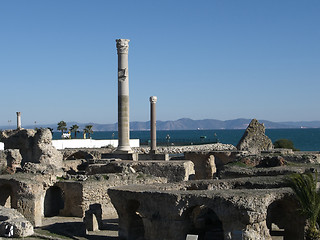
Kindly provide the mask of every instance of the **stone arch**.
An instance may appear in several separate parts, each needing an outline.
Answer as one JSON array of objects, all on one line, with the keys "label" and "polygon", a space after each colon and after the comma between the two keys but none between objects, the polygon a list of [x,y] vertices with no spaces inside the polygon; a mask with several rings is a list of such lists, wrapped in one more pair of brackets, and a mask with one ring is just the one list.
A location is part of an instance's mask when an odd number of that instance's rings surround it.
[{"label": "stone arch", "polygon": [[299,214],[297,210],[299,206],[297,202],[292,199],[283,198],[283,199],[277,200],[273,202],[268,206],[267,213],[266,223],[270,233],[271,237],[277,236],[277,240],[282,238],[284,240],[297,239],[304,239],[304,227],[305,219]]},{"label": "stone arch", "polygon": [[186,220],[189,222],[187,232],[186,234],[193,234],[198,235],[198,240],[224,240],[224,234],[223,225],[221,221],[215,212],[210,208],[204,205],[200,205],[189,208],[185,213]]},{"label": "stone arch", "polygon": [[49,217],[58,216],[60,212],[60,210],[64,208],[64,194],[60,187],[56,186],[53,186],[46,190],[44,201],[44,215],[45,217]]},{"label": "stone arch", "polygon": [[1,186],[0,187],[0,205],[5,207],[8,208],[12,208],[13,206],[13,194],[12,187],[10,185],[6,184]]},{"label": "stone arch", "polygon": [[142,216],[140,212],[139,211],[140,204],[139,201],[135,200],[129,200],[127,203],[126,209],[128,214],[128,228],[127,230],[131,240],[142,240],[146,239],[144,237],[145,230],[144,232],[144,226]]}]

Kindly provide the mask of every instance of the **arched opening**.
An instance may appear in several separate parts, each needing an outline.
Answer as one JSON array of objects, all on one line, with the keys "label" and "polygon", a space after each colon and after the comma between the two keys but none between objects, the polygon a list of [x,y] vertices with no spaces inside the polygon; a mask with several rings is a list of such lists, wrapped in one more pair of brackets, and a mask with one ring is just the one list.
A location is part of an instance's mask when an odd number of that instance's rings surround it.
[{"label": "arched opening", "polygon": [[134,240],[144,240],[144,227],[142,217],[140,213],[138,211],[140,204],[137,200],[129,200],[127,205],[128,219],[128,233],[129,239]]},{"label": "arched opening", "polygon": [[55,186],[51,186],[46,192],[44,202],[44,215],[45,217],[49,217],[58,216],[60,211],[60,210],[64,208],[64,197],[63,192],[60,187]]},{"label": "arched opening", "polygon": [[274,202],[270,204],[267,210],[267,217],[266,222],[272,239],[277,240],[304,239],[304,225],[305,219],[297,212],[298,206],[297,202],[287,199],[283,199]]},{"label": "arched opening", "polygon": [[12,189],[10,185],[2,185],[4,186],[0,186],[0,205],[5,207],[7,208],[11,208],[13,204],[12,203]]},{"label": "arched opening", "polygon": [[186,212],[186,216],[190,224],[189,225],[189,229],[187,233],[187,234],[191,234],[198,235],[198,240],[223,240],[224,238],[223,226],[222,223],[216,214],[213,210],[203,205],[199,206],[197,206],[190,209]]}]

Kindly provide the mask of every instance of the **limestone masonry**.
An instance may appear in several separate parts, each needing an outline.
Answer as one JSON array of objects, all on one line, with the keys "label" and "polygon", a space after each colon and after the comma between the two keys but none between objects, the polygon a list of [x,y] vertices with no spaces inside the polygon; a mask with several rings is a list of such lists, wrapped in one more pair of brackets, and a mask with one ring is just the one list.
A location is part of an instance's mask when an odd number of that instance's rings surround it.
[{"label": "limestone masonry", "polygon": [[286,175],[293,173],[315,172],[320,164],[320,152],[296,152],[284,149],[273,149],[270,139],[264,134],[264,126],[253,120],[236,148],[232,145],[216,144],[193,146],[158,147],[156,153],[149,154],[150,148],[145,147],[133,148],[131,154],[120,154],[114,147],[94,149],[74,149],[56,150],[52,145],[52,135],[48,129],[33,130],[29,129],[8,130],[1,132],[1,139],[6,149],[0,152],[0,164],[1,168],[0,183],[0,237],[7,237],[11,229],[14,236],[23,237],[34,235],[34,227],[40,228],[44,227],[44,223],[55,217],[82,218],[84,223],[73,232],[67,231],[66,236],[75,235],[86,239],[87,234],[103,234],[108,240],[108,225],[104,224],[111,219],[118,219],[118,239],[137,239],[154,240],[165,239],[180,240],[195,237],[199,239],[238,239],[253,240],[304,239],[305,220],[298,212],[299,204],[284,180]]}]

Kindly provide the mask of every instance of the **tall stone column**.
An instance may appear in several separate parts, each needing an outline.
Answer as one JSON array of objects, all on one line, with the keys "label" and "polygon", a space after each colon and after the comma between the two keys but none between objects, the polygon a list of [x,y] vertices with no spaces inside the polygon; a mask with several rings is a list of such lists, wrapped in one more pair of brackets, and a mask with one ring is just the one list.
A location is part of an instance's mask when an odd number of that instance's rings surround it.
[{"label": "tall stone column", "polygon": [[156,153],[156,107],[157,97],[155,96],[151,96],[150,99],[150,129],[151,147],[151,153],[154,154]]},{"label": "tall stone column", "polygon": [[19,129],[20,131],[21,127],[21,112],[16,112],[17,116],[17,129]]},{"label": "tall stone column", "polygon": [[128,62],[128,57],[129,41],[131,40],[125,39],[116,39],[116,43],[118,58],[118,143],[117,152],[124,153],[130,153],[132,152],[129,141],[130,137],[129,106],[129,85]]}]

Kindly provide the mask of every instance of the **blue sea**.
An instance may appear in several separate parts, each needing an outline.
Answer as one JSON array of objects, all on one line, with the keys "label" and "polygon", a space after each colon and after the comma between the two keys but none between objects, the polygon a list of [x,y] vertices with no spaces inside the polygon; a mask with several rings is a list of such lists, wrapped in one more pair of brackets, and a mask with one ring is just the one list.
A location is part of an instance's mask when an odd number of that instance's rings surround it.
[{"label": "blue sea", "polygon": [[[236,146],[244,133],[245,129],[239,130],[179,130],[161,131],[157,131],[157,145],[179,145],[200,144],[218,142],[226,144],[231,144]],[[279,139],[287,139],[291,140],[296,148],[302,151],[320,151],[320,128],[309,128],[307,129],[266,129],[266,135],[274,142]],[[150,137],[150,131],[131,131],[130,136],[131,139],[140,139],[141,145],[148,145]],[[117,139],[117,131],[96,131],[91,136],[92,139]],[[61,133],[57,132],[53,132],[53,139],[60,139]],[[78,133],[76,138],[82,138],[82,133]]]}]

